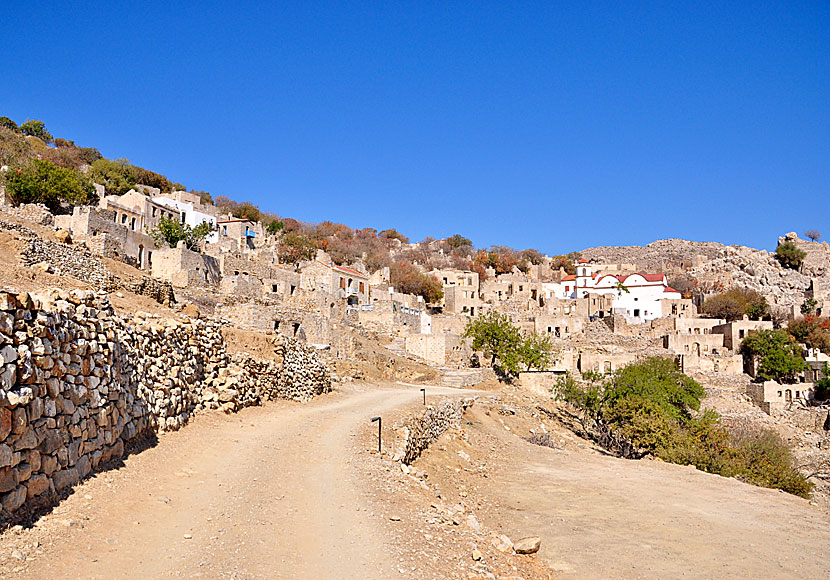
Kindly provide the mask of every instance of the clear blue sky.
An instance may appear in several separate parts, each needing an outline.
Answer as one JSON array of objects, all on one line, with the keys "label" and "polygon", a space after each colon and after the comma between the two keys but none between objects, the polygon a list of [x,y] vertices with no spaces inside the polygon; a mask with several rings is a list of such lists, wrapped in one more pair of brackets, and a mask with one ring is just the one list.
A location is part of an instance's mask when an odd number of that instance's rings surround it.
[{"label": "clear blue sky", "polygon": [[778,234],[814,228],[830,235],[830,2],[539,3],[471,2],[354,3],[202,2],[11,2],[5,3],[0,31],[0,113],[19,121],[42,118],[52,133],[159,172],[189,187],[256,203],[265,209],[306,221],[336,220],[354,227],[396,228],[415,240],[461,233],[482,246],[496,243],[557,253],[598,245],[642,244],[668,236],[772,248]]}]

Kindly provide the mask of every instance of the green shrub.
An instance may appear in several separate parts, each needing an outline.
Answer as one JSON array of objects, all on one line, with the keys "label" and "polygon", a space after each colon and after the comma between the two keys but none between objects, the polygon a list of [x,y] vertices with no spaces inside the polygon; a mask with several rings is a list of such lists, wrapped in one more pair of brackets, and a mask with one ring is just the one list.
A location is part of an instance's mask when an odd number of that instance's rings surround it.
[{"label": "green shrub", "polygon": [[776,259],[785,267],[791,269],[798,270],[806,256],[806,252],[800,249],[792,241],[787,241],[778,245],[775,254]]},{"label": "green shrub", "polygon": [[755,485],[776,488],[804,497],[809,496],[813,486],[795,467],[792,455],[782,439],[770,431],[724,427],[715,411],[695,412],[704,393],[699,384],[679,372],[669,359],[654,358],[628,365],[602,380],[593,375],[590,383],[580,384],[569,375],[559,381],[555,390],[559,398],[573,404],[580,412],[579,418],[585,431],[603,447],[624,457],[637,458],[649,453],[666,461],[686,465],[727,477],[735,477]]},{"label": "green shrub", "polygon": [[43,203],[54,213],[61,213],[64,204],[71,206],[80,205],[88,205],[98,200],[94,187],[80,174],[74,170],[60,167],[50,162],[41,160],[34,160],[23,169],[13,169],[6,173],[5,180],[7,193],[15,204],[34,203]]},{"label": "green shrub", "polygon": [[108,195],[122,195],[131,189],[136,185],[136,180],[128,160],[124,159],[119,159],[114,161],[102,158],[95,161],[91,164],[89,175],[90,180],[103,186]]}]

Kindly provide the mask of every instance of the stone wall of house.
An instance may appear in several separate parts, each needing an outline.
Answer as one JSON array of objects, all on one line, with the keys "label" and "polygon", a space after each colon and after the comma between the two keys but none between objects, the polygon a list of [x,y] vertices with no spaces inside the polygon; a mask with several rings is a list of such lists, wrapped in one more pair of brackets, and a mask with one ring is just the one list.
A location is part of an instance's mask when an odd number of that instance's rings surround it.
[{"label": "stone wall of house", "polygon": [[111,459],[123,456],[125,447],[144,434],[180,429],[196,413],[207,408],[231,411],[277,397],[306,400],[331,388],[328,369],[312,349],[290,339],[274,338],[275,360],[259,361],[250,356],[232,360],[226,351],[219,322],[199,319],[166,319],[150,314],[123,317],[114,312],[105,293],[77,290],[67,293],[56,290],[46,297],[0,292],[0,518],[8,519],[28,501],[69,487]]},{"label": "stone wall of house", "polygon": [[118,277],[110,273],[100,258],[84,247],[60,243],[33,237],[22,253],[21,260],[24,266],[33,266],[37,264],[45,264],[51,267],[52,272],[58,275],[69,276],[88,283],[95,288],[109,292],[119,289],[119,282]]}]

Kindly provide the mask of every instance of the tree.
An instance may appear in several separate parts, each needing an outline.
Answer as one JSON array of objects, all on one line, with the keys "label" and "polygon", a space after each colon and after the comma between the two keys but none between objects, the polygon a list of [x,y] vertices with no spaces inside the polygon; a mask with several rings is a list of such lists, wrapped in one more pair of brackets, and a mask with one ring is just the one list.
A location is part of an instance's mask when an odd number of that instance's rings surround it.
[{"label": "tree", "polygon": [[800,268],[806,255],[805,251],[798,248],[794,242],[790,241],[785,241],[777,246],[775,254],[775,258],[786,268],[797,270]]},{"label": "tree", "polygon": [[703,313],[708,316],[716,318],[722,318],[728,321],[740,320],[745,314],[754,320],[760,319],[768,315],[768,305],[765,298],[756,291],[743,288],[734,288],[706,299],[703,306]]},{"label": "tree", "polygon": [[518,328],[514,326],[507,315],[492,311],[468,322],[463,336],[472,339],[472,350],[477,351],[483,351],[484,355],[490,359],[490,365],[496,369],[498,361],[516,361],[515,353],[522,343],[522,337]]},{"label": "tree", "polygon": [[134,183],[157,188],[162,192],[169,192],[173,191],[172,184],[167,177],[158,173],[133,165],[127,165],[125,169],[129,172]]},{"label": "tree", "polygon": [[269,221],[266,227],[266,231],[270,234],[275,235],[284,229],[284,223],[278,219],[273,219]]},{"label": "tree", "polygon": [[213,205],[214,201],[210,193],[206,191],[196,190],[191,189],[190,192],[191,193],[198,195],[200,199],[200,203],[203,205]]},{"label": "tree", "polygon": [[539,333],[534,331],[524,337],[518,349],[518,359],[521,364],[525,366],[526,371],[533,369],[542,371],[547,370],[554,358],[554,349],[551,338],[548,334]]},{"label": "tree", "polygon": [[114,161],[103,158],[97,160],[92,163],[89,174],[89,178],[95,183],[103,185],[108,195],[122,195],[131,189],[136,185],[135,177],[130,168],[129,161],[123,158]]},{"label": "tree", "polygon": [[393,239],[398,240],[403,244],[409,244],[409,238],[394,229],[388,229],[382,231],[378,234],[380,237],[385,238],[391,240]]},{"label": "tree", "polygon": [[807,347],[820,350],[825,353],[830,353],[830,319],[812,314],[806,314],[804,317],[792,320],[788,323],[787,331],[798,343],[804,343]]},{"label": "tree", "polygon": [[280,262],[297,265],[304,260],[311,260],[315,255],[317,248],[316,244],[306,236],[296,231],[291,231],[285,233],[280,240],[278,246],[278,255]]},{"label": "tree", "polygon": [[452,249],[456,249],[464,247],[468,247],[472,248],[473,245],[471,240],[458,234],[452,236],[447,238],[446,241],[447,245]]},{"label": "tree", "polygon": [[821,235],[819,231],[814,229],[804,231],[804,235],[812,241],[818,241],[821,239]]},{"label": "tree", "polygon": [[16,133],[20,133],[20,129],[14,121],[8,117],[4,116],[0,116],[0,126],[7,128]]},{"label": "tree", "polygon": [[62,211],[63,204],[73,205],[85,205],[93,203],[97,198],[94,187],[77,172],[71,169],[63,168],[47,161],[39,160],[34,160],[23,169],[15,169],[8,172],[5,179],[7,193],[15,204],[34,203],[44,203],[54,214]]},{"label": "tree", "polygon": [[162,247],[166,245],[171,248],[175,248],[180,241],[184,241],[187,248],[194,251],[199,251],[208,235],[213,231],[213,225],[208,222],[203,222],[194,228],[175,219],[162,216],[157,226],[149,231],[149,235],[155,240],[157,247]]},{"label": "tree", "polygon": [[261,212],[257,206],[249,202],[244,202],[233,209],[232,214],[241,219],[246,219],[256,223],[261,220]]},{"label": "tree", "polygon": [[51,134],[46,129],[45,123],[39,120],[32,120],[30,119],[20,125],[19,129],[24,135],[37,137],[47,144],[52,142],[53,138]]},{"label": "tree", "polygon": [[440,281],[436,278],[423,273],[414,265],[398,262],[390,266],[390,283],[397,291],[402,293],[418,295],[422,297],[426,303],[437,303],[443,298],[443,286]]},{"label": "tree", "polygon": [[795,339],[785,331],[779,330],[762,330],[750,332],[743,341],[741,345],[741,353],[754,359],[760,358],[760,364],[757,371],[757,377],[763,380],[773,380],[779,382],[791,383],[795,381],[798,374],[806,369],[806,364],[801,355],[801,349]]}]

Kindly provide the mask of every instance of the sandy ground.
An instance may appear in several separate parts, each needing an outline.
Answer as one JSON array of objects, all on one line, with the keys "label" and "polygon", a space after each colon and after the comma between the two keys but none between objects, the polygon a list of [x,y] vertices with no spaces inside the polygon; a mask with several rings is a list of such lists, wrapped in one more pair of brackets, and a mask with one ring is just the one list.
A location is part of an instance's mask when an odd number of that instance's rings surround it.
[{"label": "sandy ground", "polygon": [[[537,535],[543,539],[540,554],[560,579],[757,578],[826,578],[830,572],[830,561],[824,555],[830,539],[830,518],[827,512],[805,500],[776,490],[764,489],[681,466],[655,461],[633,461],[610,457],[577,440],[569,439],[569,432],[547,421],[554,448],[530,444],[523,439],[546,420],[543,414],[535,413],[532,405],[521,408],[522,396],[478,403],[469,414],[464,440],[443,438],[419,463],[439,480],[448,495],[462,491],[469,497],[479,497],[484,504],[481,519],[486,525],[503,530],[510,536]],[[487,465],[486,477],[457,470],[454,464],[459,451],[469,454],[472,465]],[[517,414],[501,414],[506,399]]]}]

